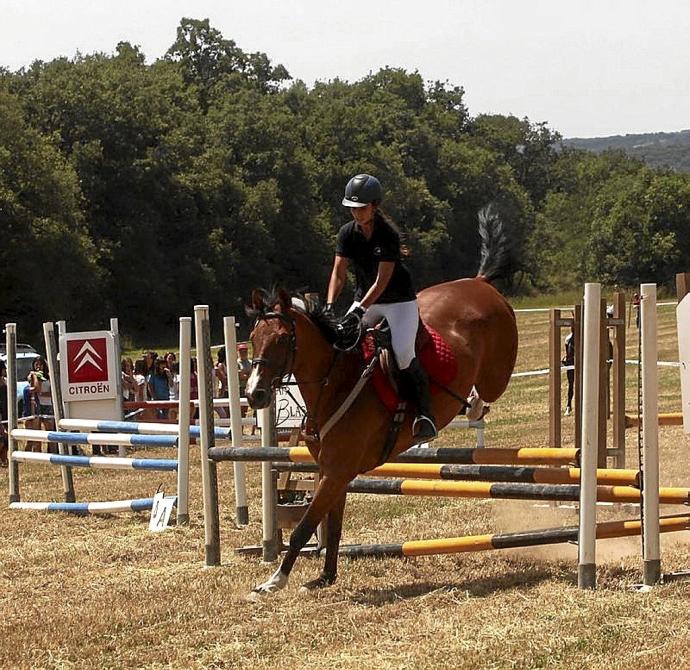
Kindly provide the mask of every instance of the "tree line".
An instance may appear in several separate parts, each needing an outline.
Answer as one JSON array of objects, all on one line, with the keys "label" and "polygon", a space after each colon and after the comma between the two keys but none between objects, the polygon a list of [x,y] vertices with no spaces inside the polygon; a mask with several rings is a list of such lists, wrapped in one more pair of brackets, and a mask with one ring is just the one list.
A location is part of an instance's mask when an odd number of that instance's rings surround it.
[{"label": "tree line", "polygon": [[113,54],[91,54],[39,62],[15,72],[0,70],[0,311],[5,321],[19,321],[20,333],[37,334],[44,319],[67,319],[72,330],[97,327],[118,315],[123,332],[141,343],[171,336],[180,315],[189,314],[194,303],[210,304],[213,315],[238,314],[253,287],[277,284],[296,289],[324,292],[332,260],[334,235],[348,215],[340,203],[345,182],[357,172],[377,174],[385,189],[384,209],[400,225],[418,287],[475,273],[479,261],[476,213],[489,202],[496,202],[512,245],[512,261],[502,289],[510,293],[561,290],[592,279],[623,287],[643,281],[667,282],[690,265],[690,175],[652,168],[619,152],[593,154],[563,146],[560,134],[543,123],[502,115],[469,115],[461,87],[396,68],[385,68],[353,83],[336,79],[308,87],[262,53],[247,53],[204,20],[182,19],[173,44],[163,57],[148,65],[140,48],[122,41]]}]

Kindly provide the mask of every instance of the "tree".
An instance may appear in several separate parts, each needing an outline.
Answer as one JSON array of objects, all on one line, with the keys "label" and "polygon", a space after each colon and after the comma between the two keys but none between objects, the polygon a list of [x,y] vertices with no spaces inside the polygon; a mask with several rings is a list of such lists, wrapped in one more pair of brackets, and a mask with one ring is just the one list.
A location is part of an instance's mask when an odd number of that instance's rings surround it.
[{"label": "tree", "polygon": [[37,338],[41,331],[41,321],[49,318],[55,320],[68,319],[78,326],[82,325],[99,300],[108,300],[99,290],[100,276],[97,251],[90,242],[81,209],[81,197],[77,176],[72,168],[56,149],[51,137],[44,136],[26,125],[19,98],[0,88],[0,229],[3,235],[0,250],[0,298],[5,320],[17,320],[24,337]]},{"label": "tree", "polygon": [[219,85],[232,90],[250,83],[254,85],[262,92],[275,92],[283,81],[290,80],[290,75],[282,65],[273,66],[265,53],[258,52],[247,55],[233,40],[224,39],[220,31],[210,26],[209,19],[197,20],[189,18],[183,18],[177,30],[176,40],[166,53],[165,58],[169,61],[179,64],[187,83],[196,87],[202,107],[207,108],[213,98],[213,89]]}]

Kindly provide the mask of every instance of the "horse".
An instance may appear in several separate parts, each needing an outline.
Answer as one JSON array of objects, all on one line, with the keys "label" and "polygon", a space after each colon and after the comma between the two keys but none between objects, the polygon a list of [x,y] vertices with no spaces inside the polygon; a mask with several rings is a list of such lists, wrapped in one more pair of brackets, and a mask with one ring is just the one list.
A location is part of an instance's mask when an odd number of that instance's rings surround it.
[{"label": "horse", "polygon": [[[254,290],[249,311],[256,320],[250,337],[253,349],[252,369],[245,391],[250,406],[255,409],[266,408],[271,401],[273,391],[287,375],[294,375],[306,405],[308,422],[318,437],[306,443],[319,468],[319,483],[301,520],[293,532],[279,568],[267,581],[257,586],[248,597],[255,600],[284,588],[296,559],[322,520],[326,517],[326,549],[323,570],[317,578],[303,585],[302,590],[323,588],[336,582],[338,554],[348,484],[358,475],[380,465],[392,421],[391,412],[383,404],[370,382],[366,383],[341,418],[330,426],[327,434],[319,437],[319,431],[339,409],[359,380],[364,366],[361,351],[340,352],[333,347],[333,325],[318,306],[301,308],[283,288],[270,294],[262,290]],[[495,402],[506,389],[515,365],[518,339],[516,321],[512,307],[492,283],[502,273],[508,253],[507,241],[499,225],[493,231],[488,218],[480,216],[479,229],[482,240],[480,266],[476,276],[437,284],[423,290],[417,295],[421,321],[441,335],[454,354],[457,364],[456,376],[431,398],[438,428],[445,426],[458,414],[473,387],[484,402]],[[412,422],[414,417],[412,411],[406,415],[390,451],[391,458],[413,446]]]}]

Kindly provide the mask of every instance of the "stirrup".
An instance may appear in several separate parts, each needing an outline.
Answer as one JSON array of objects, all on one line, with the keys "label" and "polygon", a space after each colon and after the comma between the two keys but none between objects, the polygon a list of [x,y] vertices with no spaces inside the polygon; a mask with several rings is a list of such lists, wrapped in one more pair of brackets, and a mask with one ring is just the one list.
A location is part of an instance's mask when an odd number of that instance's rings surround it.
[{"label": "stirrup", "polygon": [[420,414],[414,420],[412,428],[413,437],[422,441],[428,442],[436,438],[438,434],[434,421],[430,418],[424,415]]}]

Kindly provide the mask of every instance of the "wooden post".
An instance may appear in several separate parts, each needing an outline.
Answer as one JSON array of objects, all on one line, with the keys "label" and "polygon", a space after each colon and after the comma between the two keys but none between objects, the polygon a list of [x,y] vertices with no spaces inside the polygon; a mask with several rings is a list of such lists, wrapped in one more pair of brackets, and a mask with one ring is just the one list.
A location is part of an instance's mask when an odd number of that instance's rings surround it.
[{"label": "wooden post", "polygon": [[580,449],[582,445],[582,414],[581,410],[582,406],[583,372],[582,362],[583,360],[583,330],[582,305],[574,305],[574,312],[575,362],[574,394],[575,430],[575,448]]},{"label": "wooden post", "polygon": [[676,281],[677,299],[679,303],[686,294],[690,293],[690,273],[677,273],[676,276]]},{"label": "wooden post", "polygon": [[598,449],[597,468],[606,468],[607,464],[607,401],[608,391],[606,387],[606,383],[608,379],[608,340],[606,306],[606,299],[600,299],[600,326],[599,335],[600,339],[599,348],[599,399],[598,426]]},{"label": "wooden post", "polygon": [[657,284],[642,284],[640,288],[641,303],[640,307],[642,386],[642,473],[641,500],[644,571],[644,585],[656,585],[661,579],[659,506],[658,397],[657,292]]},{"label": "wooden post", "polygon": [[624,468],[626,460],[625,445],[625,378],[626,328],[625,309],[626,301],[624,292],[616,292],[614,296],[614,346],[612,372],[613,379],[612,398],[612,436],[614,460],[614,468]]},{"label": "wooden post", "polygon": [[218,487],[216,463],[209,460],[208,451],[215,446],[215,435],[213,413],[213,398],[211,372],[213,368],[210,343],[209,309],[207,305],[195,305],[194,310],[196,347],[197,352],[199,403],[201,477],[202,481],[205,542],[205,565],[210,566],[218,566],[221,562],[221,547],[220,543]]},{"label": "wooden post", "polygon": [[600,396],[596,387],[600,380],[599,370],[600,364],[599,346],[601,339],[600,319],[601,285],[588,282],[585,286],[584,307],[584,319],[583,366],[583,444],[581,452],[580,506],[578,540],[578,587],[591,589],[596,587],[596,508],[597,486],[596,478],[597,462],[597,453],[598,415],[601,407]]},{"label": "wooden post", "polygon": [[561,381],[560,358],[560,326],[561,310],[553,308],[550,311],[549,348],[549,446],[556,447],[561,447]]}]

